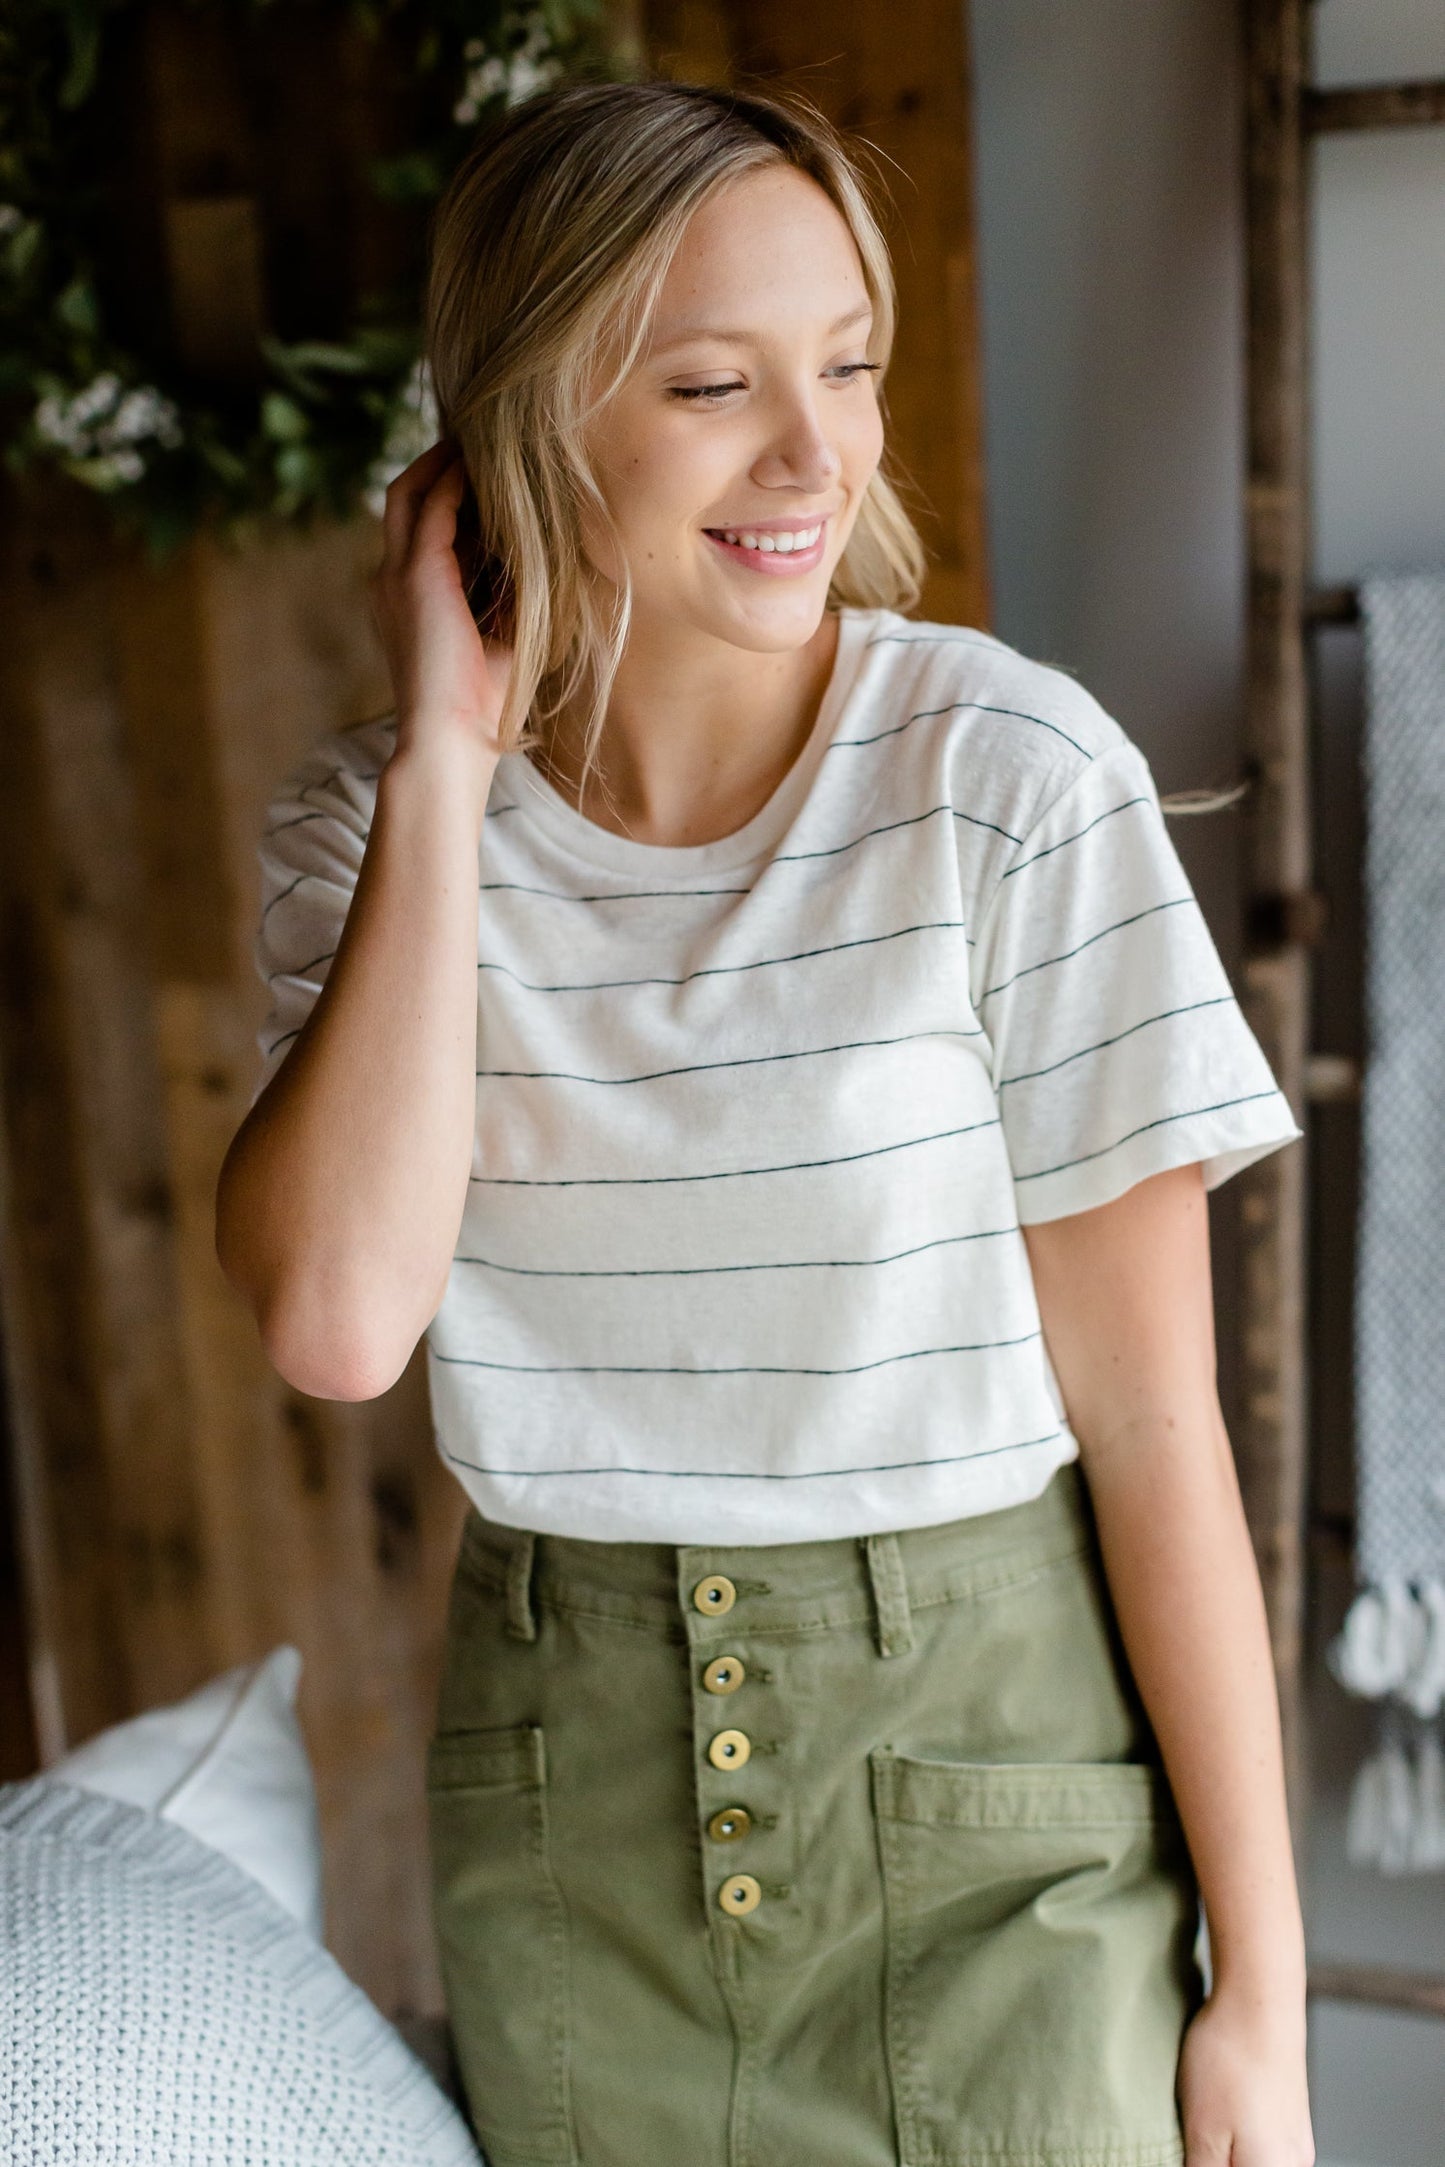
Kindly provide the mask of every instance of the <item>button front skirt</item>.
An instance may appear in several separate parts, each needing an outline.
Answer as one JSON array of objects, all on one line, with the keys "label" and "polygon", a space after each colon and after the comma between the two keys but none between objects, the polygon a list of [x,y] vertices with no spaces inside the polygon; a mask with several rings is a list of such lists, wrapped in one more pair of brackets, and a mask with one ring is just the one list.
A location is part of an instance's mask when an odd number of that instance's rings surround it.
[{"label": "button front skirt", "polygon": [[[1181,2033],[1204,1993],[1194,1956],[1199,1898],[1173,1799],[1118,1634],[1082,1472],[1070,1464],[1029,1504],[899,1536],[879,1567],[879,1539],[717,1550],[527,1537],[470,1515],[454,1580],[438,1726],[428,1765],[434,1906],[451,2022],[475,2128],[492,2167],[1181,2167],[1175,2080]],[[516,1629],[519,1554],[525,1569],[530,1639]]]}]

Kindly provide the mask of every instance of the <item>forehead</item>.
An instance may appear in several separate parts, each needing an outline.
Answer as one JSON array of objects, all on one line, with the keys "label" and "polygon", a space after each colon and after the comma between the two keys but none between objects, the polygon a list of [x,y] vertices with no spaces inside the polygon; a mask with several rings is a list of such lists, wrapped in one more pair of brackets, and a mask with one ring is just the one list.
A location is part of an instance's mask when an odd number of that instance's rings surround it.
[{"label": "forehead", "polygon": [[866,320],[868,293],[861,258],[846,220],[817,182],[788,165],[770,165],[745,174],[716,191],[691,218],[663,283],[653,318],[651,348],[654,353],[692,338],[758,337],[773,327],[804,321],[827,330]]}]

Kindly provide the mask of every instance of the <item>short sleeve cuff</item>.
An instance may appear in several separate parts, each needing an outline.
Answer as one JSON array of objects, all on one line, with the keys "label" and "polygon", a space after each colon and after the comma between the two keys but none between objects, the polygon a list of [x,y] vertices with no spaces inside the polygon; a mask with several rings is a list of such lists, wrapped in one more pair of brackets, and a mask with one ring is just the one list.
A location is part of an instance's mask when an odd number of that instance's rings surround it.
[{"label": "short sleeve cuff", "polygon": [[1147,1177],[1186,1164],[1202,1163],[1205,1191],[1212,1191],[1247,1166],[1304,1136],[1286,1097],[1277,1087],[1234,1101],[1157,1120],[1081,1159],[1014,1178],[1020,1223],[1038,1223],[1084,1211],[1110,1202]]}]

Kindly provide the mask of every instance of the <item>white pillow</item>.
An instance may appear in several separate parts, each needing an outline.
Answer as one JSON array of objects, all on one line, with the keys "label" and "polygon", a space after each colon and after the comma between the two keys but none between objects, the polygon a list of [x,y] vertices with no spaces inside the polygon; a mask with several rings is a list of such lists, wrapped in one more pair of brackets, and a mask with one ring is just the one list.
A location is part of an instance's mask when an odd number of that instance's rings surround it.
[{"label": "white pillow", "polygon": [[217,1677],[185,1699],[114,1726],[81,1745],[45,1771],[47,1778],[101,1796],[140,1807],[186,1830],[239,1865],[320,1942],[323,1931],[322,1856],[314,1784],[295,1706],[302,1661],[297,1648],[283,1644],[263,1660]]},{"label": "white pillow", "polygon": [[44,1777],[0,1787],[0,2167],[485,2167],[464,2120],[390,2024],[321,1945],[244,1870],[187,1829],[136,1806]]}]

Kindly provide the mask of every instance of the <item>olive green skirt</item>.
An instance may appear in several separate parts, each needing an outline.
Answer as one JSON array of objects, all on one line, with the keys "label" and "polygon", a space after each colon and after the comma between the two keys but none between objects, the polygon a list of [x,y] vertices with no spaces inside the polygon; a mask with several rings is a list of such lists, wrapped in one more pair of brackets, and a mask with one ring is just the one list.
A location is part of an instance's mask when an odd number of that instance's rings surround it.
[{"label": "olive green skirt", "polygon": [[453,1588],[438,1726],[428,1770],[434,1909],[451,2022],[474,2127],[493,2167],[1173,2167],[1184,2158],[1175,2091],[1181,2035],[1205,1991],[1195,1955],[1199,1895],[1177,1812],[1117,1629],[1085,1478],[1074,1462],[1035,1501],[941,1526],[858,1540],[714,1549],[534,1537],[469,1516]]}]

